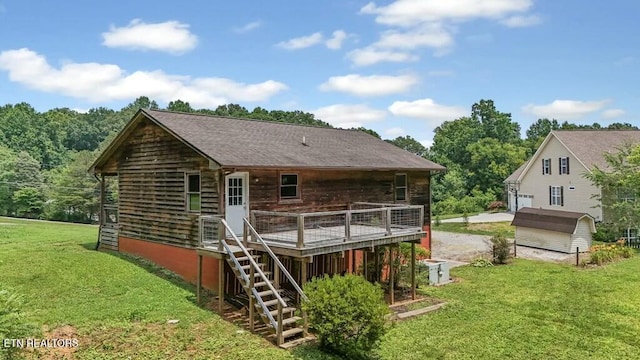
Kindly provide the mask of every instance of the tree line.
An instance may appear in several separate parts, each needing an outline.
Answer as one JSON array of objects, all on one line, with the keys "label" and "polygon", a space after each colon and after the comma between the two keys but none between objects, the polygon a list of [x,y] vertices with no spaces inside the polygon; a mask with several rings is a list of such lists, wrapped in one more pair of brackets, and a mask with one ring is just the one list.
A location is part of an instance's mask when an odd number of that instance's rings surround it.
[{"label": "tree line", "polygon": [[[83,113],[67,108],[56,108],[40,113],[27,103],[10,104],[0,107],[0,215],[80,222],[95,222],[99,209],[99,181],[86,171],[99,154],[140,108],[161,109],[156,102],[143,96],[119,110],[97,107]],[[430,148],[426,148],[412,136],[403,136],[387,141],[417,155],[430,159],[447,167],[449,171],[437,175],[433,182],[434,213],[469,212],[484,209],[490,202],[502,199],[502,181],[531,155],[550,131],[555,129],[602,128],[598,123],[588,126],[541,118],[527,130],[525,139],[520,139],[520,125],[511,119],[511,114],[498,111],[492,100],[482,100],[472,106],[469,116],[445,122],[435,130],[434,143]],[[194,109],[188,102],[178,100],[168,103],[166,110],[328,127],[333,127],[310,113],[298,111],[267,110],[258,106],[251,111],[237,104],[220,105],[215,109]],[[629,124],[615,123],[607,128],[636,128]],[[357,129],[381,138],[375,131],[361,127]],[[109,197],[118,198],[112,183]]]}]

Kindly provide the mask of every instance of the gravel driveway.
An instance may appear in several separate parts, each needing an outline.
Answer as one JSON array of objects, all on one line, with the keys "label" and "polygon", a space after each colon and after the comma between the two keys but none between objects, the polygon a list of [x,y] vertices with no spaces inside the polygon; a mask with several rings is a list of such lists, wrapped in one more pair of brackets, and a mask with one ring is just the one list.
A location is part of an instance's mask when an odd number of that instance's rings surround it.
[{"label": "gravel driveway", "polygon": [[[450,260],[453,266],[460,265],[481,257],[491,259],[492,254],[491,247],[490,236],[454,233],[437,231],[432,231],[432,258],[437,259]],[[567,254],[545,250],[529,248],[530,247],[517,246],[517,257],[544,261],[570,263],[575,262],[575,254]]]}]

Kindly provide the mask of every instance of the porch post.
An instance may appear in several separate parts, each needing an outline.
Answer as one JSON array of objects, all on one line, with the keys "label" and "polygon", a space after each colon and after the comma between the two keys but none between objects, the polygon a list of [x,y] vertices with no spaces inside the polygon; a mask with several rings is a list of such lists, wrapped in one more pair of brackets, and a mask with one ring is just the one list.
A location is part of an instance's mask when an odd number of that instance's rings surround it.
[{"label": "porch post", "polygon": [[357,270],[356,261],[356,251],[357,250],[353,249],[349,252],[351,252],[351,260],[352,270],[352,274],[356,274]]},{"label": "porch post", "polygon": [[368,252],[365,248],[365,250],[363,250],[363,274],[365,279],[368,280]]},{"label": "porch post", "polygon": [[224,259],[220,258],[222,259],[218,259],[218,265],[219,263],[218,272],[218,311],[221,317],[222,315],[223,317],[224,305],[224,281],[225,277],[224,270]]},{"label": "porch post", "polygon": [[416,294],[416,252],[415,243],[411,243],[411,296],[412,300],[415,300]]},{"label": "porch post", "polygon": [[377,247],[372,248],[374,249],[374,275],[375,281],[380,282],[381,278],[380,280],[379,263],[379,259]]}]

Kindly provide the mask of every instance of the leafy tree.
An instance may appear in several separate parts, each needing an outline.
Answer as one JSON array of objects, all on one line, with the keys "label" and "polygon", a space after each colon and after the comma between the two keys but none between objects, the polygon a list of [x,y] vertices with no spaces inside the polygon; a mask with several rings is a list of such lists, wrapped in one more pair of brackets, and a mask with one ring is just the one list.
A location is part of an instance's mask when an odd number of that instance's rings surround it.
[{"label": "leafy tree", "polygon": [[448,167],[454,164],[468,164],[471,156],[467,150],[467,146],[478,141],[482,138],[482,126],[479,120],[468,117],[464,117],[451,121],[446,121],[434,130],[434,135],[433,144],[430,148],[434,161]]},{"label": "leafy tree", "polygon": [[122,123],[123,119],[119,118],[114,110],[109,109],[102,107],[90,109],[86,114],[78,114],[72,120],[69,125],[64,143],[67,148],[71,150],[81,151],[86,150],[91,151],[97,148],[98,144],[110,133],[121,129],[123,125]]},{"label": "leafy tree", "polygon": [[51,205],[47,212],[47,217],[56,220],[60,220],[78,222],[91,222],[99,210],[99,184],[95,178],[90,174],[87,171],[95,159],[95,155],[91,152],[87,151],[82,151],[72,155],[72,161],[52,176],[52,181],[50,193]]},{"label": "leafy tree", "polygon": [[409,152],[417,155],[423,157],[427,157],[429,153],[428,149],[415,139],[408,135],[404,136],[400,136],[392,140],[386,140],[386,141],[399,147]]},{"label": "leafy tree", "polygon": [[526,132],[526,136],[528,140],[532,140],[537,141],[546,137],[552,130],[556,130],[560,129],[560,125],[556,119],[549,120],[548,118],[539,119],[528,128]]},{"label": "leafy tree", "polygon": [[188,102],[185,102],[181,100],[176,100],[168,103],[167,108],[167,110],[172,111],[190,113],[196,112],[195,111]]},{"label": "leafy tree", "polygon": [[616,122],[607,126],[607,129],[616,130],[637,130],[640,129],[636,126],[629,123],[620,123]]},{"label": "leafy tree", "polygon": [[516,143],[520,141],[520,125],[516,122],[512,121],[510,113],[499,112],[495,106],[493,100],[485,100],[483,99],[473,105],[472,108],[471,118],[476,121],[480,122],[482,129],[482,137],[496,139],[502,142]]},{"label": "leafy tree", "polygon": [[[31,201],[30,205],[36,205],[38,196],[32,195],[38,192],[42,194],[43,190],[43,180],[39,162],[32,157],[27,152],[23,151],[14,156],[10,152],[5,151],[9,158],[0,162],[0,195],[0,211],[6,215],[25,215],[27,211],[31,214],[38,215],[43,209],[26,208],[27,204]],[[22,192],[16,197],[16,193],[21,190],[26,188],[33,189],[26,192]],[[22,213],[17,213],[19,209]],[[21,206],[20,210],[17,206]]]},{"label": "leafy tree", "polygon": [[19,217],[34,218],[38,218],[43,211],[45,200],[43,191],[35,187],[23,187],[14,192],[12,199],[15,207],[16,215]]},{"label": "leafy tree", "polygon": [[362,127],[355,128],[351,128],[351,130],[356,130],[364,132],[379,139],[381,139],[381,136],[375,131],[371,129],[366,128],[361,126]]},{"label": "leafy tree", "polygon": [[464,176],[460,166],[451,166],[445,173],[437,174],[432,178],[432,198],[434,202],[438,202],[444,200],[449,197],[456,199],[462,199],[467,193],[467,178]]},{"label": "leafy tree", "polygon": [[623,147],[616,153],[604,153],[608,168],[603,169],[596,166],[590,173],[585,174],[586,178],[601,189],[601,194],[593,196],[600,201],[603,211],[604,221],[609,223],[616,234],[621,235],[623,230],[629,228],[640,229],[640,146],[632,146],[628,145]]},{"label": "leafy tree", "polygon": [[526,160],[526,148],[509,143],[505,143],[493,138],[485,138],[466,147],[471,155],[469,166],[470,171],[469,184],[472,188],[476,188],[483,192],[490,190],[496,194],[501,194],[503,190],[503,181]]}]

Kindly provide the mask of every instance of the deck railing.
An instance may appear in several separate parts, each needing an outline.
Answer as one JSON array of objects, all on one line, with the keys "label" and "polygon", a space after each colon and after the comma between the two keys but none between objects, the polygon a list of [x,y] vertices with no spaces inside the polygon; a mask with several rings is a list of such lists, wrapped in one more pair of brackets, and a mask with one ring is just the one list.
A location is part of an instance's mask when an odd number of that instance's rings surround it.
[{"label": "deck railing", "polygon": [[350,210],[296,213],[288,212],[263,211],[255,210],[251,212],[251,223],[258,233],[267,241],[297,248],[312,247],[316,245],[326,245],[332,243],[355,241],[363,239],[375,238],[422,231],[424,215],[424,207],[419,205],[382,204],[370,203],[354,203]]}]

